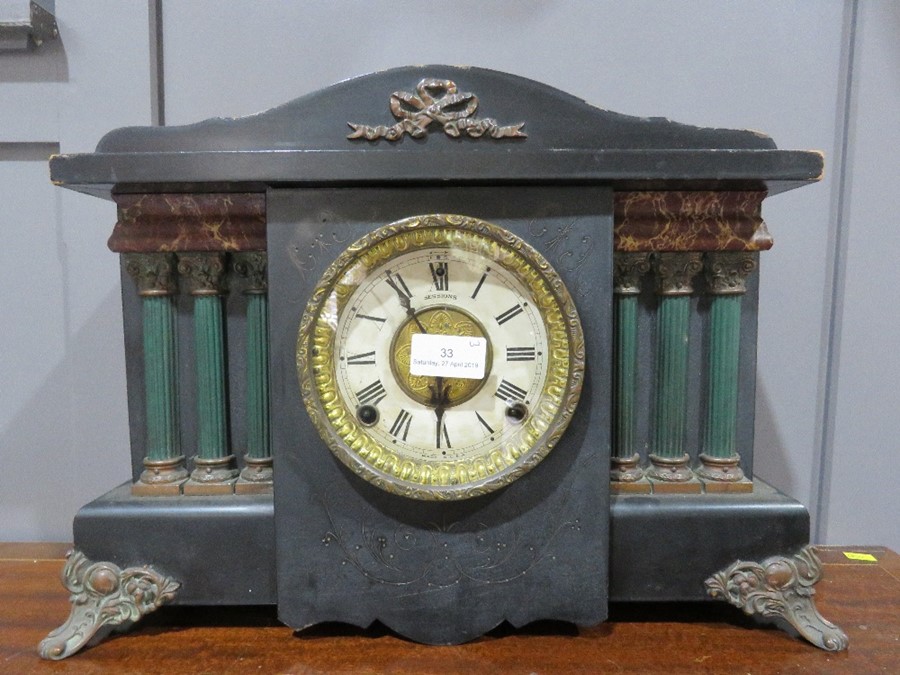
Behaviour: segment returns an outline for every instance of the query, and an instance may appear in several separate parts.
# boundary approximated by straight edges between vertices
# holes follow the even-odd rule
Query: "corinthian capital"
[[[742,294],[746,292],[746,279],[755,269],[757,265],[757,254],[748,252],[711,252],[706,254],[706,277],[710,292],[715,295]]]
[[[702,254],[698,252],[662,252],[655,255],[654,265],[657,277],[657,293],[666,296],[673,296],[690,295],[693,291],[692,279],[702,270]]]
[[[206,295],[219,295],[225,292],[224,275],[225,270],[224,253],[185,253],[178,256],[178,271],[187,284],[190,294],[195,296]]]

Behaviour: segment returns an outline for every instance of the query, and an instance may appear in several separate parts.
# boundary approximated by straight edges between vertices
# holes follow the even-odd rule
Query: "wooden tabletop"
[[[612,605],[611,620],[597,627],[579,630],[564,623],[540,623],[519,631],[502,627],[475,642],[450,648],[418,645],[376,628],[363,631],[344,626],[320,626],[297,634],[277,622],[274,608],[226,609],[166,608],[146,618],[126,634],[116,635],[61,662],[42,661],[35,652],[39,641],[68,617],[69,600],[58,578],[68,546],[61,544],[0,544],[0,672],[133,673],[551,673],[581,672],[628,673],[833,673],[848,674],[900,672],[900,555],[882,548],[818,547],[824,566],[824,579],[816,586],[819,611],[849,634],[850,649],[841,653],[826,653],[775,628],[758,626],[736,609],[721,603],[658,605]],[[875,561],[849,559],[844,552],[869,554]]]

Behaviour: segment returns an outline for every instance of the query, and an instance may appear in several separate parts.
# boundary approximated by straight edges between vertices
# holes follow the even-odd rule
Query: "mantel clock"
[[[820,573],[805,508],[752,475],[758,256],[773,244],[760,214],[763,198],[819,179],[823,160],[818,153],[781,150],[757,132],[690,127],[660,118],[636,118],[601,110],[540,83],[494,71],[434,65],[400,68],[351,79],[250,118],[210,120],[186,127],[117,129],[104,136],[94,153],[53,157],[50,172],[59,185],[116,201],[119,215],[108,246],[121,257],[132,462],[131,479],[79,510],[63,579],[73,594],[72,616],[39,647],[46,658],[66,658],[94,637],[163,605],[277,605],[280,620],[296,629],[334,620],[366,627],[376,620],[417,642],[453,644],[476,638],[506,621],[516,627],[545,618],[592,626],[606,619],[608,602],[723,599],[749,612],[783,619],[822,649],[843,650],[847,636],[816,612],[811,589]]]

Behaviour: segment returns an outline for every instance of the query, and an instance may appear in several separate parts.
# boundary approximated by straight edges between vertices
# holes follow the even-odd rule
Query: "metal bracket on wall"
[[[59,33],[55,15],[55,0],[0,0],[0,52],[9,51],[21,51],[40,46],[45,40],[58,38]]]

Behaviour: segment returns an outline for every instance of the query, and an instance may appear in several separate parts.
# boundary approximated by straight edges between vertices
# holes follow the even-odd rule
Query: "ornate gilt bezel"
[[[516,235],[486,221],[460,215],[434,214],[410,217],[382,227],[357,240],[332,262],[314,289],[300,323],[295,355],[302,397],[314,426],[335,456],[354,473],[382,489],[404,497],[425,500],[457,500],[475,497],[511,484],[542,461],[559,440],[572,417],[582,390],[585,361],[584,338],[576,308],[561,278],[543,256]],[[335,327],[347,301],[367,275],[391,259],[412,250],[442,247],[475,251],[490,258],[516,276],[530,292],[546,326],[549,349],[547,372],[539,402],[517,433],[488,452],[470,461],[425,463],[401,457],[368,434],[337,390],[334,354]]]

